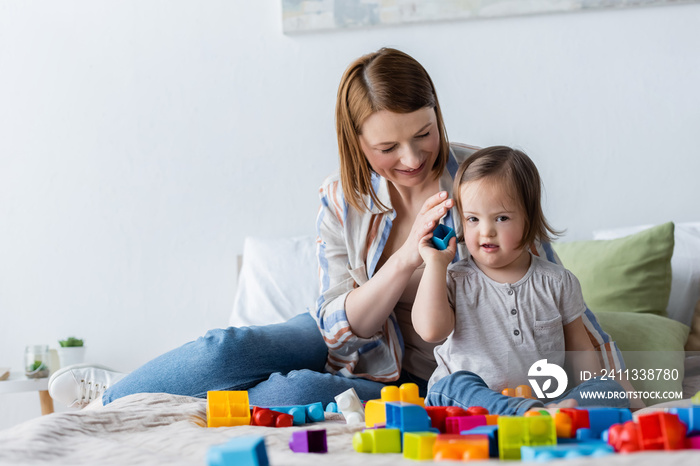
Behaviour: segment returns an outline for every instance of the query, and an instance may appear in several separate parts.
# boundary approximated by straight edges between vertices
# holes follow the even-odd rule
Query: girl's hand
[[[418,251],[418,246],[422,238],[433,231],[441,219],[449,210],[454,204],[454,200],[447,198],[447,191],[441,191],[426,200],[414,222],[408,237],[397,253],[400,253],[407,265],[414,269],[421,265],[422,259]]]
[[[456,238],[454,237],[450,238],[447,249],[439,250],[435,248],[431,240],[433,235],[432,232],[422,238],[418,247],[420,256],[426,264],[433,263],[437,265],[440,265],[446,268],[454,258],[456,253]]]

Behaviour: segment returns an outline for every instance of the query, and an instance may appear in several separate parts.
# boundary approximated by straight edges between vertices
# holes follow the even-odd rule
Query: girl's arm
[[[597,353],[587,333],[582,317],[578,316],[575,320],[568,324],[563,326],[565,342],[565,352],[574,352],[569,354],[571,360],[566,362],[569,365],[577,384],[581,383],[581,371],[588,371],[591,373],[600,373],[601,368]]]
[[[418,250],[419,241],[433,230],[441,218],[449,209],[452,205],[452,201],[444,190],[427,199],[421,211],[415,220],[408,237],[399,250],[395,252],[369,280],[349,293],[345,301],[345,312],[353,332],[360,337],[369,338],[380,330],[390,316],[416,268],[421,264],[422,260]],[[443,286],[445,282],[443,274]]]
[[[454,329],[455,321],[454,311],[449,303],[447,292],[446,278],[447,268],[455,254],[456,248],[456,239],[452,238],[447,249],[440,252],[428,244],[433,234],[429,234],[421,240],[419,250],[425,262],[426,266],[419,284],[412,311],[412,322],[415,329],[422,339],[431,343],[441,342],[451,334]]]

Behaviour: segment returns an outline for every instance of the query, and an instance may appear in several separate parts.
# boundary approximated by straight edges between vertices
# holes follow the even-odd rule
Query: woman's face
[[[361,147],[370,165],[374,171],[396,185],[410,187],[423,185],[427,181],[432,179],[431,173],[440,148],[440,140],[434,108],[424,108],[413,112],[404,114],[382,110],[370,115],[362,125],[359,139]]]

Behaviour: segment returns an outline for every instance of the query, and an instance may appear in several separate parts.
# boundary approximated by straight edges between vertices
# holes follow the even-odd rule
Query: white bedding
[[[42,464],[75,466],[80,465],[135,465],[166,464],[174,466],[185,465],[206,465],[206,451],[210,446],[224,443],[233,437],[245,435],[264,435],[271,465],[333,464],[333,466],[359,465],[433,464],[404,459],[398,454],[377,455],[356,453],[352,448],[352,434],[363,427],[346,425],[343,421],[331,420],[306,426],[277,429],[253,426],[206,428],[206,401],[196,398],[163,394],[137,394],[120,399],[105,407],[40,417],[0,432],[0,465],[27,465]],[[616,455],[594,460],[567,460],[566,465],[587,464],[657,466],[665,464],[684,465],[700,465],[700,451],[638,453],[631,455]],[[327,429],[329,454],[304,454],[292,452],[287,445],[292,431],[319,428]]]

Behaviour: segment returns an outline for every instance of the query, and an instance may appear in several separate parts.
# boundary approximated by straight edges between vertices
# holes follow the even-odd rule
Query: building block
[[[322,422],[325,418],[322,403],[317,402],[306,405],[296,405],[272,407],[267,407],[267,409],[284,413],[291,414],[293,417],[293,425],[301,425],[312,422]]]
[[[698,391],[691,399],[692,404],[696,405],[700,405],[700,391]]]
[[[402,402],[385,402],[386,412],[386,428],[390,429],[394,428],[399,429],[402,433],[409,432],[422,432],[431,430],[431,420],[426,411],[423,407],[414,404]]]
[[[631,453],[641,450],[639,426],[634,421],[629,421],[619,424],[615,424],[610,427],[603,436],[603,438],[607,438],[607,442],[614,448],[616,452],[623,453]]]
[[[338,408],[343,415],[347,424],[364,423],[365,419],[364,408],[361,401],[353,388],[351,388],[336,396],[335,398]]]
[[[489,415],[489,411],[487,409],[480,406],[472,406],[468,408],[467,409],[467,413],[470,415]]]
[[[475,427],[487,425],[486,416],[482,415],[476,415],[472,416],[447,417],[445,420],[445,433],[450,434],[458,434],[463,431],[471,429]]]
[[[638,416],[637,421],[639,428],[641,446],[643,450],[675,450],[684,448],[686,435],[686,425],[681,422],[676,414],[660,412],[652,413]]]
[[[447,407],[441,406],[426,406],[425,409],[431,420],[431,424],[432,428],[437,429],[440,433],[445,433],[445,420],[447,417]]]
[[[212,466],[269,466],[266,448],[263,437],[257,436],[245,436],[231,439],[228,443],[211,447],[207,453],[207,465]]]
[[[508,388],[504,389],[501,393],[506,396],[526,398],[535,399],[532,393],[531,387],[527,385],[520,385],[515,388]]]
[[[459,461],[489,459],[489,443],[487,435],[465,435],[441,434],[436,437],[433,449],[433,457],[435,461],[455,460]]]
[[[632,420],[632,415],[629,409],[605,407],[597,407],[593,408],[579,408],[588,411],[590,434],[586,437],[591,438],[601,438],[602,432],[614,424],[623,423]]]
[[[599,457],[614,454],[613,447],[604,443],[599,442],[586,445],[585,443],[579,444],[555,445],[545,446],[523,446],[521,449],[521,455],[522,461],[534,461],[541,462],[559,459],[570,459],[584,456],[593,457]]]
[[[700,449],[700,434],[699,436],[695,436],[689,437],[686,438],[686,444],[685,448],[690,449]]]
[[[501,416],[498,418],[499,440],[499,457],[502,459],[520,459],[522,445],[531,446],[556,445],[556,431],[553,418],[549,416],[519,417],[509,416]]]
[[[487,425],[485,426],[480,426],[472,428],[472,429],[460,432],[461,435],[470,435],[472,434],[487,435],[489,442],[489,456],[496,459],[499,455],[498,448],[498,425]]]
[[[433,460],[433,449],[437,435],[435,432],[406,432],[403,436],[403,454],[404,458],[415,460]]]
[[[328,450],[327,445],[326,429],[321,429],[319,430],[309,430],[293,432],[289,442],[289,446],[292,451],[299,453],[327,453]]]
[[[207,391],[207,427],[215,427],[245,425],[250,425],[251,416],[248,395],[248,391]]]
[[[401,431],[398,429],[390,429],[366,429],[361,432],[356,432],[353,436],[353,447],[355,451],[362,453],[401,453]]]
[[[561,408],[554,416],[554,420],[558,438],[575,438],[579,429],[590,429],[589,414],[587,410],[571,408]]]
[[[337,403],[333,402],[329,402],[331,403],[328,403],[325,409],[325,412],[330,413],[337,413],[339,412],[338,408]]]
[[[455,237],[455,233],[453,229],[442,224],[438,224],[438,226],[434,229],[432,239],[431,237],[432,242],[436,249],[440,250],[444,250],[449,246],[449,242],[451,238]]]
[[[254,407],[252,412],[250,425],[270,427],[291,427],[293,424],[293,416],[289,414],[274,411],[266,408]]]
[[[365,426],[369,428],[374,427],[378,424],[386,424],[386,409],[384,405],[387,402],[403,402],[415,404],[420,406],[424,406],[424,399],[418,396],[418,388],[416,384],[412,383],[402,384],[400,388],[395,386],[387,386],[381,389],[381,399],[375,400],[369,400],[365,405]]]
[[[700,405],[693,405],[686,408],[672,408],[668,410],[669,413],[678,415],[679,419],[687,426],[687,436],[694,436],[700,434]]]

